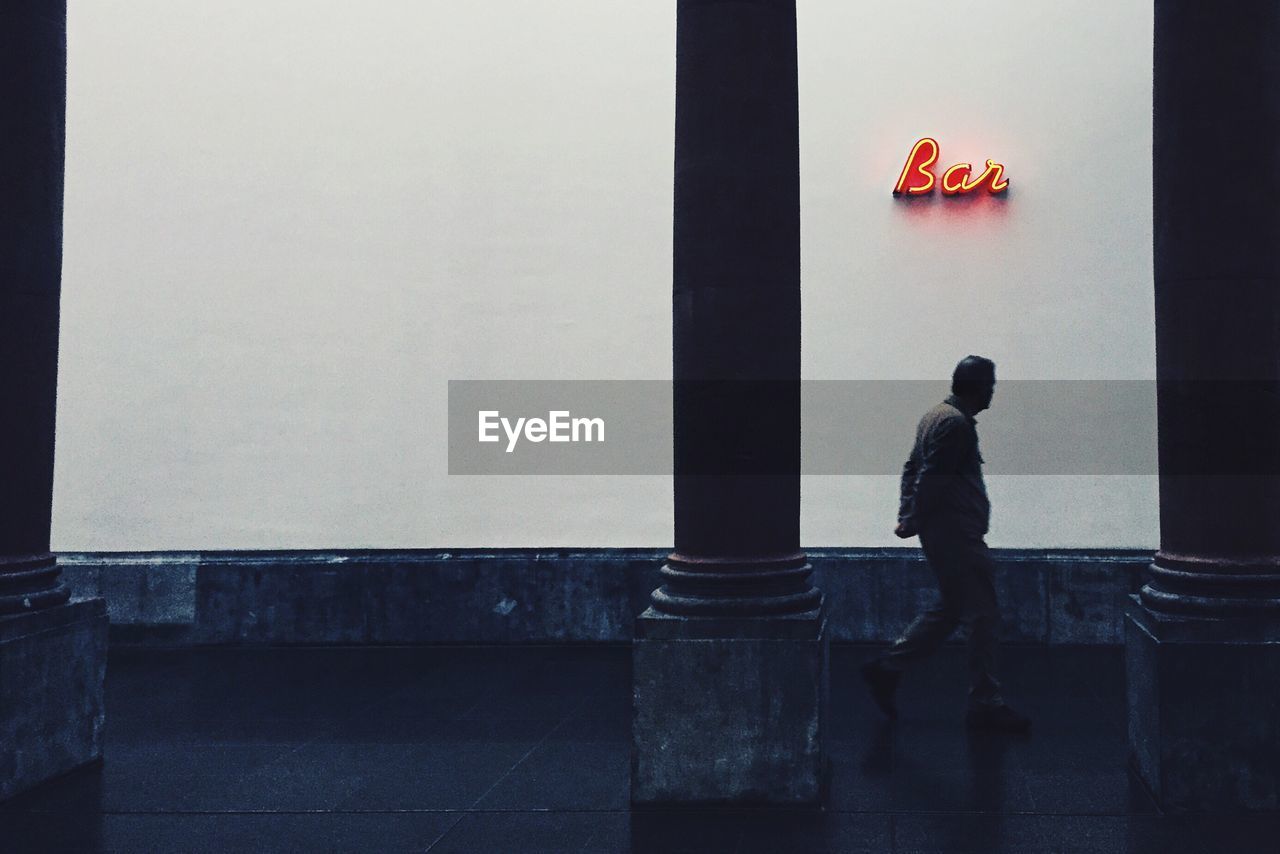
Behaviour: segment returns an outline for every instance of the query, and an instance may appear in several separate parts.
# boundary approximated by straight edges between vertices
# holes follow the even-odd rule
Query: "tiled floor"
[[[1037,719],[1029,739],[967,736],[960,722],[964,689],[961,650],[950,648],[904,681],[901,721],[887,726],[864,696],[855,674],[868,649],[838,645],[832,651],[832,785],[826,811],[628,811],[630,658],[626,647],[527,646],[318,649],[114,650],[109,666],[106,760],[0,806],[0,851],[238,852],[411,851],[523,854],[538,852],[1065,852],[1239,852],[1279,850],[1280,817],[1162,817],[1126,772],[1121,658],[1119,649],[1006,648],[1004,659],[1008,694]]]

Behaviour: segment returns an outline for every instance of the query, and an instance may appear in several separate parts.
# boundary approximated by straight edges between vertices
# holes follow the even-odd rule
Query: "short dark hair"
[[[955,367],[952,377],[952,393],[957,394],[964,394],[984,388],[995,382],[995,363],[987,358],[971,354],[962,359]]]

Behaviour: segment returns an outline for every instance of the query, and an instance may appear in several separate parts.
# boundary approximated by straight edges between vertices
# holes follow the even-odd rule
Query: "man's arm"
[[[965,423],[962,416],[942,420],[924,438],[922,453],[915,488],[913,518],[917,526],[920,520],[930,517],[942,506],[947,492],[952,488],[962,460],[965,444]]]
[[[912,536],[916,530],[913,519],[914,511],[914,501],[916,489],[917,464],[914,447],[903,467],[900,483],[900,501],[898,517],[898,527],[895,532],[900,537],[904,538]]]

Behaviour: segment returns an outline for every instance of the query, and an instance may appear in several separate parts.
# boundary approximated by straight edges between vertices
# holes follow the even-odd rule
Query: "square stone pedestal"
[[[696,803],[817,804],[824,798],[826,773],[825,733],[828,699],[828,642],[825,619],[820,610],[797,616],[732,619],[668,616],[649,608],[637,618],[633,654],[633,709],[631,799],[633,804]]]
[[[1152,614],[1134,598],[1126,618],[1126,656],[1129,741],[1133,762],[1163,809],[1171,811],[1270,811],[1280,808],[1280,634],[1264,625],[1233,620],[1173,619]]]
[[[103,683],[106,666],[108,618],[103,598],[79,600],[30,613],[0,617],[0,800],[101,757],[104,716]]]

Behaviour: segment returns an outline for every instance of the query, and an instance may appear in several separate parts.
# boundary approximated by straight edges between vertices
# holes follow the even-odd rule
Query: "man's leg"
[[[997,629],[999,618],[981,617],[968,621],[968,641],[970,681],[969,705],[999,705],[1004,702],[1000,692],[1000,682],[995,678],[997,652],[999,643]]]
[[[950,636],[959,624],[959,616],[955,608],[945,602],[920,613],[880,660],[882,666],[897,670],[903,670],[912,663],[927,657],[937,650]]]
[[[930,569],[934,576],[939,596],[938,604],[920,613],[882,659],[885,666],[900,670],[936,651],[952,634],[964,615],[965,592],[959,572],[962,567],[956,560],[962,554],[951,536],[920,533],[921,546]]]
[[[994,562],[984,541],[980,538],[972,538],[959,549],[963,557],[961,578],[964,602],[962,618],[968,629],[970,689],[966,720],[971,727],[1025,732],[1031,722],[1004,703],[996,673],[996,660],[999,642],[1000,613],[994,585]]]
[[[920,613],[884,655],[864,665],[861,672],[870,689],[873,699],[888,717],[896,718],[895,694],[903,669],[935,652],[953,632],[960,621],[960,591],[954,583],[953,574],[943,561],[947,552],[929,548],[925,553],[937,581],[940,598],[939,604]]]
[[[984,541],[980,538],[972,538],[957,546],[957,552],[963,557],[960,564],[963,605],[962,619],[968,629],[968,643],[970,682],[969,705],[998,705],[1002,702],[999,683],[995,676],[997,651],[999,642],[1000,612],[994,586],[994,562]]]

